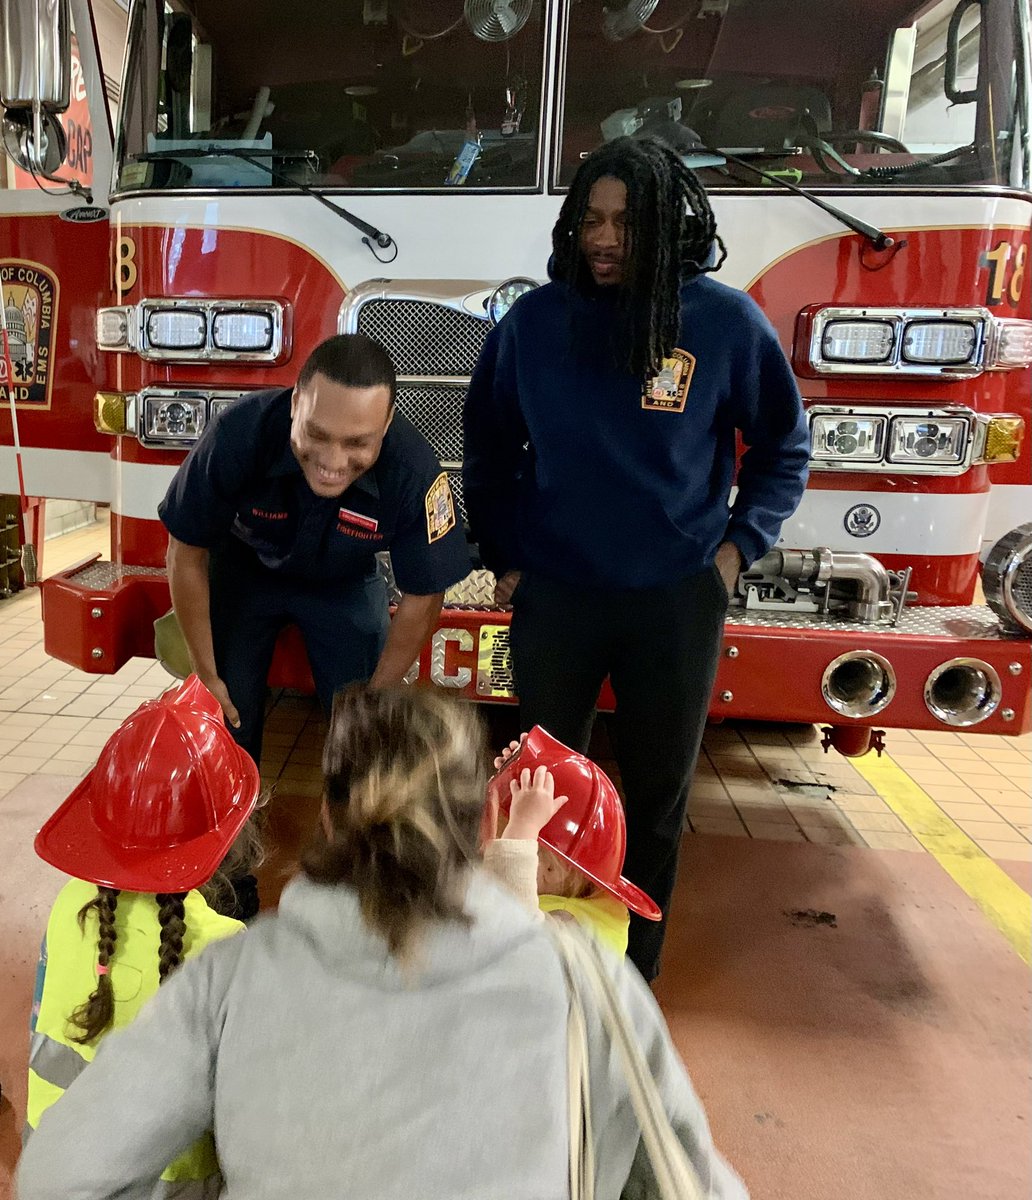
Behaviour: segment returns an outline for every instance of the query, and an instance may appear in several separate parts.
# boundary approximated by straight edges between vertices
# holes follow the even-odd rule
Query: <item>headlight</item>
[[[176,446],[194,442],[204,429],[207,413],[207,397],[173,396],[145,396],[140,437],[143,444]]]
[[[217,414],[234,402],[239,396],[234,395],[229,396],[214,397],[210,400],[209,409],[209,418],[213,420]]]
[[[212,343],[217,350],[240,352],[253,351],[267,351],[272,348],[274,339],[274,323],[273,314],[269,312],[242,309],[238,310],[216,310],[212,323]]]
[[[887,420],[881,417],[859,416],[846,417],[819,415],[811,419],[811,457],[819,460],[842,459],[881,461]]]
[[[986,366],[991,369],[1019,369],[1032,365],[1032,321],[1006,318],[995,318],[990,325],[986,358]]]
[[[821,344],[822,357],[828,361],[876,363],[887,362],[891,357],[895,342],[895,329],[891,322],[862,320],[849,321],[830,321],[825,327]]]
[[[199,350],[205,347],[207,340],[207,316],[202,310],[182,308],[165,310],[146,310],[145,327],[148,345],[156,350]]]
[[[993,356],[1005,340],[1016,348],[1008,352],[1016,357],[1024,331],[997,330],[997,321],[986,308],[869,308],[810,305],[800,313],[795,359],[804,374],[862,376],[908,375],[912,377],[958,379],[976,376],[989,367],[1018,365]]]
[[[906,462],[960,464],[964,459],[967,442],[969,422],[963,418],[937,417],[933,419],[926,418],[897,417],[891,422],[888,460],[897,464]]]
[[[913,321],[905,325],[902,344],[902,357],[905,362],[920,364],[958,365],[970,362],[973,358],[978,344],[979,329],[974,323],[945,321]]]
[[[507,313],[515,301],[528,292],[534,289],[537,285],[534,281],[526,278],[516,277],[505,282],[498,286],[492,294],[488,302],[487,311],[492,324],[497,324]]]
[[[98,316],[98,342],[106,349],[124,348],[124,338],[128,337],[130,349],[137,349],[141,358],[154,361],[176,362],[223,361],[237,364],[249,361],[270,363],[278,361],[288,347],[287,312],[283,303],[275,300],[183,299],[144,299],[137,307],[101,310]]]
[[[132,306],[100,308],[96,315],[96,337],[98,346],[101,350],[114,351],[133,349],[135,341],[133,323],[136,311]]]

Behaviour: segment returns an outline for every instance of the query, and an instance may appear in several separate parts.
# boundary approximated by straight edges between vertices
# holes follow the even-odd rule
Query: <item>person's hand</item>
[[[220,704],[227,722],[234,728],[240,728],[240,719],[239,714],[231,699],[226,685],[219,676],[213,674],[209,676],[200,676],[202,682]]]
[[[520,581],[521,571],[512,570],[507,572],[500,578],[496,580],[494,598],[497,605],[506,605],[510,603],[513,594]]]
[[[511,804],[508,824],[502,836],[506,839],[537,840],[541,831],[567,801],[567,797],[554,795],[554,779],[550,771],[544,766],[539,766],[532,775],[529,768],[523,769],[518,780],[510,781]]]
[[[718,548],[715,558],[715,565],[727,590],[729,597],[733,597],[736,591],[738,578],[743,566],[743,561],[738,547],[733,542],[724,542]]]
[[[511,741],[493,761],[494,768],[496,771],[500,770],[521,747],[526,740],[528,735],[527,733],[521,733],[519,740]]]

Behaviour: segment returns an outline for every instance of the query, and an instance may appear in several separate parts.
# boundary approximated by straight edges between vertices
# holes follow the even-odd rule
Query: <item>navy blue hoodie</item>
[[[522,297],[487,339],[470,386],[464,414],[464,497],[469,520],[485,565],[498,575],[519,568],[567,582],[610,588],[644,588],[672,584],[711,565],[720,542],[731,540],[749,565],[764,555],[778,539],[782,522],[795,511],[806,484],[809,440],[799,391],[773,329],[751,297],[703,275],[683,284],[681,330],[676,350],[661,376],[643,383],[617,364],[612,347],[620,312],[615,289],[594,288],[585,293],[552,281]],[[741,463],[734,506],[728,507],[736,456],[736,430],[749,448]]]

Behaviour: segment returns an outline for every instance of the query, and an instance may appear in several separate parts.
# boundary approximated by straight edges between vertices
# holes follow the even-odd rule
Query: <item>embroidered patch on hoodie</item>
[[[683,413],[685,408],[687,396],[697,360],[692,354],[678,348],[674,350],[671,356],[663,359],[658,374],[647,380],[643,389],[642,409]]]

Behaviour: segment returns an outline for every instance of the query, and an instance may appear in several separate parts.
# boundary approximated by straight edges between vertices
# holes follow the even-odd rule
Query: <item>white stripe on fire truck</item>
[[[807,490],[795,515],[783,525],[779,547],[801,549],[822,546],[871,554],[896,554],[920,556],[961,556],[979,553],[989,506],[990,492],[960,494],[863,492],[857,491]],[[874,530],[866,536],[857,536],[849,531],[847,516],[861,508],[875,511],[873,517],[865,513],[865,526]]]
[[[994,484],[992,488],[987,526],[983,534],[982,554],[987,554],[997,540],[1014,528],[1028,521],[1032,512],[1032,486],[1019,484]]]
[[[26,494],[58,497],[107,503],[112,499],[114,467],[109,453],[22,447]],[[19,489],[14,451],[12,447],[0,446],[0,494],[10,493],[17,494]]]
[[[908,554],[924,556],[953,556],[979,553],[989,502],[989,493],[961,494],[859,492],[861,491],[807,491],[796,514],[785,523],[779,546],[795,548],[826,546],[875,554]],[[121,466],[121,495],[114,499],[114,506],[123,516],[155,521],[158,506],[175,472],[175,466],[123,462]],[[846,515],[859,504],[875,509],[878,519],[877,528],[868,537],[857,537],[846,531]],[[104,456],[99,456],[110,469],[112,464]]]
[[[121,488],[112,505],[114,510],[127,517],[145,520],[157,520],[157,508],[177,470],[177,465],[165,465],[138,463],[123,461],[121,465]]]

